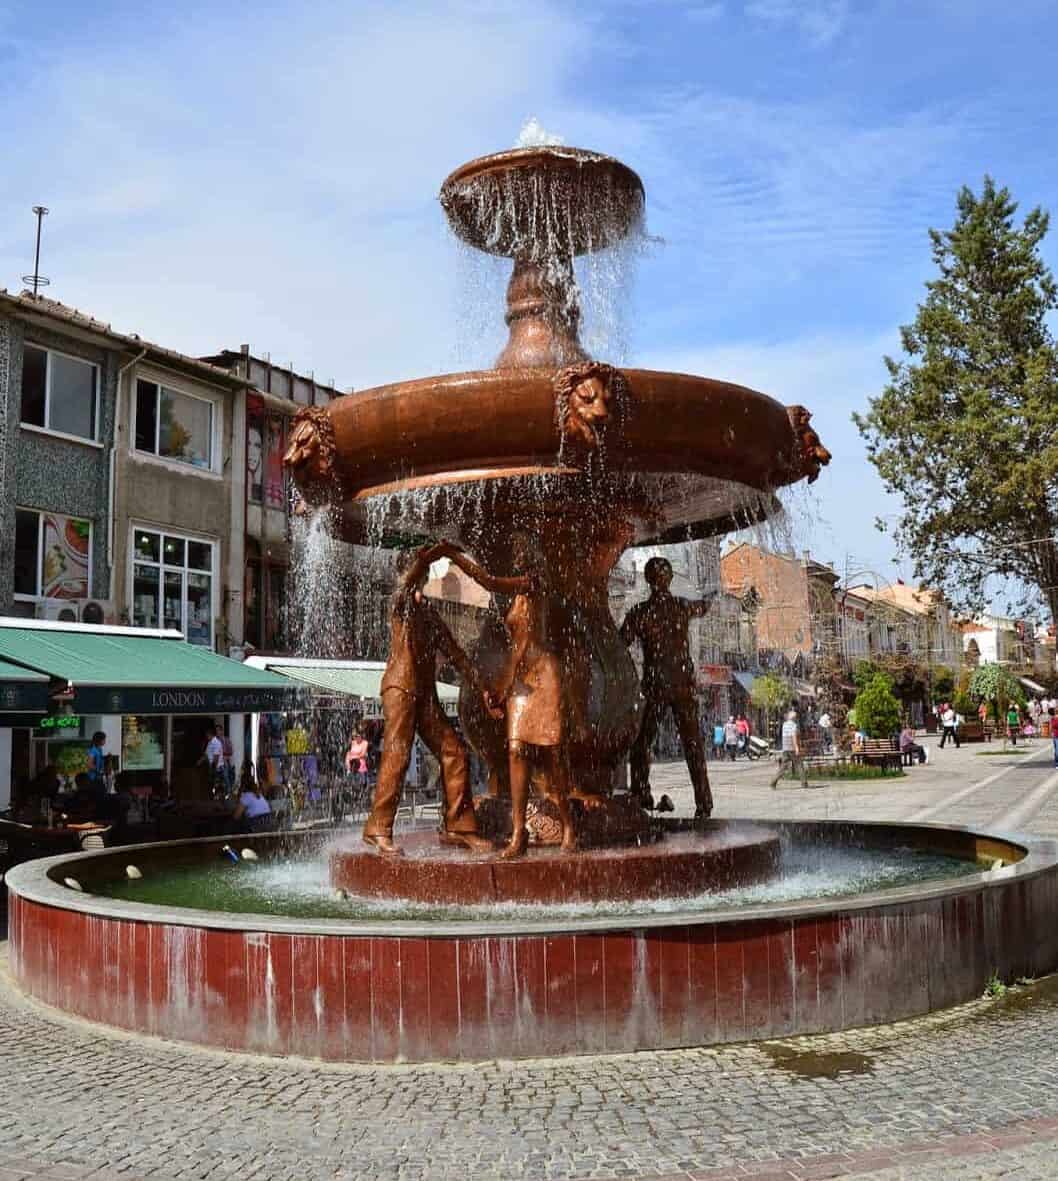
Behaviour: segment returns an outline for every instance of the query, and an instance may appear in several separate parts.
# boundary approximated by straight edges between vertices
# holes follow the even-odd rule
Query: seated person
[[[262,794],[257,784],[244,778],[242,784],[238,803],[233,814],[233,819],[239,823],[241,831],[248,833],[270,831],[273,825],[272,809],[268,801]]]
[[[100,810],[106,793],[102,782],[93,783],[88,774],[80,771],[74,778],[74,792],[55,797],[55,805],[71,822],[80,823],[98,819]]]
[[[899,736],[899,749],[903,755],[909,754],[915,758],[920,765],[925,763],[927,758],[925,748],[914,741],[914,732],[910,725],[905,725]]]

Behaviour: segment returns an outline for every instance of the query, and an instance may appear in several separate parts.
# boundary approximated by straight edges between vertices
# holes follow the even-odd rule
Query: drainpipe
[[[106,559],[111,581],[109,598],[113,598],[113,587],[114,575],[113,564],[115,503],[116,493],[115,458],[121,422],[122,394],[122,383],[125,373],[145,358],[149,350],[145,347],[138,355],[121,367],[118,371],[116,380],[113,440],[109,455],[108,472],[108,509]]]

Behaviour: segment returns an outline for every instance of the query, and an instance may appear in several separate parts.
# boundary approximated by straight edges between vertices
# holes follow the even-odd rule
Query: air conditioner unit
[[[80,600],[49,598],[38,601],[36,617],[43,620],[74,623],[80,622]]]
[[[37,603],[36,618],[50,621],[91,624],[112,624],[116,622],[116,614],[113,602],[104,600],[90,599],[55,599],[42,599]]]
[[[85,624],[101,624],[112,625],[117,622],[117,615],[113,601],[93,599],[84,599],[79,601],[80,608],[79,621]]]

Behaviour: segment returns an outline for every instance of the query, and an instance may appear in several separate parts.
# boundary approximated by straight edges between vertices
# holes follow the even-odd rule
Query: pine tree
[[[1045,603],[1058,622],[1058,358],[1045,317],[1058,306],[1058,289],[1038,250],[1049,226],[1048,214],[1037,207],[1015,225],[1017,203],[988,176],[979,197],[965,186],[958,195],[956,223],[951,231],[929,230],[937,272],[912,324],[901,329],[904,359],[885,358],[890,381],[866,414],[853,416],[887,489],[902,496],[905,508],[894,532],[899,547],[913,559],[916,577],[947,594],[954,606],[970,612],[982,609],[990,598],[985,580],[994,575],[1015,579]]]

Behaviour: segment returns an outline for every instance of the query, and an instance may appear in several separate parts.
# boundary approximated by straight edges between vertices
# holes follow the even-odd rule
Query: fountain
[[[610,156],[563,146],[532,146],[476,159],[454,171],[442,185],[440,199],[453,232],[472,247],[514,260],[506,297],[509,337],[492,370],[454,374],[385,386],[300,412],[286,461],[307,502],[331,507],[343,537],[365,541],[373,529],[452,539],[465,546],[491,575],[508,581],[535,570],[527,628],[555,668],[546,691],[561,739],[551,774],[528,727],[546,802],[535,811],[534,844],[561,840],[564,791],[553,782],[567,776],[574,796],[570,821],[580,846],[639,845],[620,854],[584,853],[591,865],[465,865],[457,871],[471,897],[523,898],[548,894],[594,900],[629,894],[690,893],[725,874],[765,870],[774,858],[774,839],[703,832],[695,858],[661,840],[662,826],[648,824],[639,806],[648,794],[642,784],[636,800],[613,795],[614,781],[642,724],[643,705],[632,657],[609,612],[607,579],[629,543],[699,538],[761,520],[775,509],[774,489],[816,475],[829,456],[809,426],[809,413],[739,386],[676,373],[623,369],[588,357],[580,342],[576,256],[613,248],[642,223],[645,191],[637,174]],[[477,804],[483,833],[510,835],[508,748],[519,733],[509,710],[490,710],[478,681],[501,680],[511,644],[511,626],[489,628],[469,656],[482,675],[463,687],[460,715],[464,733],[489,765],[495,795]],[[429,866],[421,842],[413,864],[382,866],[369,853],[337,852],[332,867],[334,883],[356,891],[430,897],[443,876],[452,893],[455,869]],[[699,757],[698,814],[704,821],[712,806]],[[386,841],[385,826],[371,820],[368,836]]]
[[[344,835],[284,834],[239,838],[253,858],[218,857],[223,840],[185,841],[51,858],[9,872],[12,971],[20,986],[43,1002],[126,1029],[237,1049],[348,1060],[411,1061],[626,1051],[822,1032],[906,1017],[978,996],[988,976],[1037,976],[1058,966],[1058,847],[1055,842],[923,825],[715,821],[706,780],[696,772],[696,817],[652,816],[644,752],[634,758],[633,794],[619,791],[620,771],[644,719],[644,701],[628,648],[608,611],[607,578],[627,545],[703,538],[764,520],[777,509],[776,489],[815,476],[829,459],[803,407],[785,407],[761,393],[702,377],[621,367],[588,357],[580,342],[576,258],[613,249],[643,221],[644,186],[626,165],[595,152],[539,143],[466,163],[443,183],[440,199],[454,233],[473,248],[513,260],[505,315],[511,334],[494,368],[386,385],[301,411],[286,460],[305,501],[347,540],[443,539],[443,551],[488,586],[501,608],[469,653],[449,652],[463,667],[461,729],[490,766],[490,794],[469,800],[462,743],[432,709],[433,645],[450,648],[418,597],[429,545],[406,567],[392,617],[393,650],[383,692],[390,760],[363,843]],[[440,747],[449,782],[441,833],[388,834],[404,744],[415,727]],[[625,628],[645,645],[652,707],[677,701],[688,604],[665,599],[665,613]],[[518,835],[524,811],[531,843]]]

